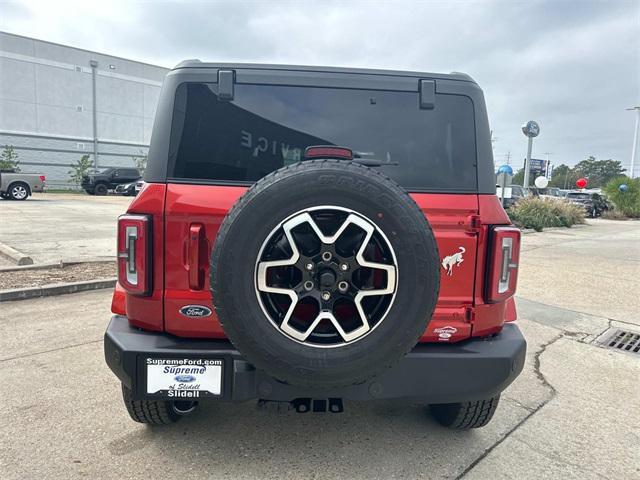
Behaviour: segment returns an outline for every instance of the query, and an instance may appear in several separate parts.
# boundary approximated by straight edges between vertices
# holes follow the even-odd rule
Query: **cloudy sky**
[[[541,133],[534,143],[534,157],[544,158],[547,151],[553,163],[574,164],[589,155],[620,160],[629,168],[634,128],[634,113],[624,109],[640,104],[640,0],[576,1],[479,1],[343,2],[338,1],[194,2],[54,1],[0,2],[0,30],[169,67],[186,58],[235,62],[257,62],[365,67],[443,72],[461,71],[472,75],[485,91],[494,140],[495,161],[502,164],[510,153],[511,163],[519,167],[526,152],[526,140],[519,128],[524,121],[535,118],[541,125]],[[636,161],[636,174],[640,174],[640,165]]]

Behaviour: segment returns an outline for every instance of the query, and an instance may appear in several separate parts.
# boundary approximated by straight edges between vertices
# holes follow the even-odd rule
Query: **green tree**
[[[512,184],[517,185],[523,185],[524,179],[524,168],[523,168],[521,169],[520,169],[513,175],[512,180]]]
[[[581,176],[588,179],[588,187],[593,188],[598,188],[604,186],[613,179],[622,175],[625,170],[619,161],[610,159],[604,160],[597,160],[594,156],[589,156],[588,158],[578,163],[573,169],[579,178]]]
[[[146,170],[147,160],[147,155],[140,151],[140,155],[136,156],[132,156],[132,159],[136,167],[140,172],[141,175],[143,175],[145,170]]]
[[[17,172],[20,172],[18,157],[18,154],[14,151],[14,147],[11,145],[5,145],[2,152],[0,156],[0,170],[13,170]]]
[[[85,176],[93,166],[93,160],[91,160],[89,155],[86,154],[81,156],[77,163],[72,165],[68,173],[75,184],[80,185],[82,181],[83,176]]]
[[[620,176],[610,181],[603,189],[606,194],[608,199],[613,203],[616,209],[625,215],[631,217],[640,217],[640,178],[632,179],[625,176]],[[621,191],[619,186],[625,184],[627,187],[626,191]]]
[[[567,188],[571,188],[575,181],[574,176],[575,174],[569,166],[562,164],[553,169],[549,184],[550,187],[562,188],[563,189]]]

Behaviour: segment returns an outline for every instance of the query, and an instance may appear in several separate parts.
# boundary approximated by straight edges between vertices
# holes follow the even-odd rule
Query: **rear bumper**
[[[516,378],[523,368],[527,343],[516,325],[506,324],[501,333],[489,339],[474,339],[454,344],[419,344],[394,367],[377,377],[362,384],[327,390],[317,390],[284,384],[251,366],[228,341],[186,339],[159,333],[146,332],[130,327],[126,317],[117,315],[112,318],[104,337],[105,361],[123,384],[132,390],[135,399],[158,398],[147,394],[145,364],[147,357],[220,359],[223,363],[222,395],[215,400],[239,402],[258,398],[268,400],[289,401],[299,398],[341,398],[355,400],[366,400],[400,398],[428,403],[448,403],[488,398],[500,393]]]

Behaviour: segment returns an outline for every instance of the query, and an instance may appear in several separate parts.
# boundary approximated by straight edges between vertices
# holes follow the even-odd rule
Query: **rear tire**
[[[8,191],[8,195],[10,199],[22,201],[27,199],[31,193],[29,187],[26,183],[22,182],[14,182],[9,186]]]
[[[430,405],[430,411],[433,417],[442,425],[449,428],[457,430],[468,430],[474,428],[479,428],[488,424],[492,418],[498,406],[500,395],[498,395],[489,399],[457,403],[445,404],[436,404]]]
[[[175,423],[180,419],[181,415],[176,412],[173,408],[173,402],[165,401],[133,400],[131,390],[122,385],[122,390],[123,400],[130,416],[136,422],[155,425],[165,425]]]
[[[95,186],[94,190],[94,194],[97,195],[102,196],[107,195],[108,191],[107,185],[100,183]]]

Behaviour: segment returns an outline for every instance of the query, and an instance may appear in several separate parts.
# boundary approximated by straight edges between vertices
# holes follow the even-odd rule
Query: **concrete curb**
[[[591,225],[585,224],[577,224],[570,227],[545,227],[542,231],[538,232],[533,229],[521,229],[522,234],[526,234],[541,233],[559,231],[565,231],[578,228],[583,228]]]
[[[4,267],[0,267],[0,273],[17,271],[34,270],[56,268],[61,268],[65,265],[61,262],[49,262],[51,263],[34,264],[24,265],[20,265]]]
[[[35,270],[55,268],[63,268],[66,266],[81,264],[86,263],[109,263],[116,262],[116,257],[108,259],[92,260],[85,261],[81,260],[51,262],[38,264],[25,265],[21,265],[5,267],[0,267],[0,273],[6,272],[19,271]]]
[[[32,258],[5,244],[0,242],[0,254],[20,266],[25,265],[31,265],[34,263]]]
[[[19,300],[24,300],[33,298],[75,293],[80,292],[114,287],[117,281],[117,278],[110,278],[87,281],[52,284],[45,285],[37,287],[32,287],[21,289],[0,290],[0,302]]]

